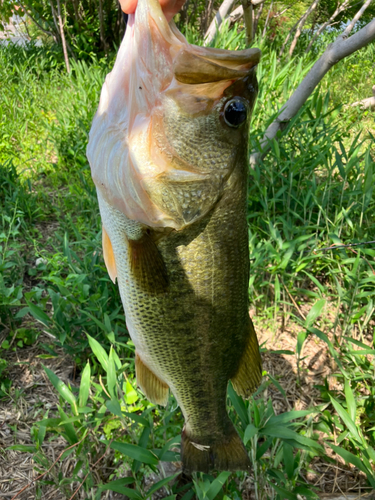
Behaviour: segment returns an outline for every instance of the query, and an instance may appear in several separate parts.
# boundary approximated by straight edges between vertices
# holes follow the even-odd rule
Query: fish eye
[[[241,98],[234,98],[227,102],[224,108],[224,117],[225,121],[230,127],[237,128],[246,121],[247,117],[247,112],[248,110],[246,105]]]

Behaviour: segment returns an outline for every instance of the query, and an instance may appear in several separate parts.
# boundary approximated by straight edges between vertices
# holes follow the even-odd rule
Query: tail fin
[[[187,435],[185,430],[182,431],[181,452],[184,472],[189,473],[196,471],[207,472],[214,470],[234,471],[239,470],[250,470],[250,461],[243,443],[231,422],[229,422],[231,427],[227,435],[223,435],[223,439],[209,444],[195,442],[194,438]]]

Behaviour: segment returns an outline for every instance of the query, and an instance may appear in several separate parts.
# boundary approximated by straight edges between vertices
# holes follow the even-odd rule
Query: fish
[[[247,216],[248,153],[250,119],[258,89],[256,67],[260,59],[260,51],[255,48],[234,51],[190,45],[172,21],[167,21],[157,0],[139,0],[135,14],[129,15],[128,25],[113,68],[106,78],[89,136],[87,155],[96,188],[102,223],[102,241],[104,260],[111,280],[117,279],[129,334],[135,346],[135,368],[137,383],[147,398],[154,404],[166,406],[171,390],[185,418],[181,438],[182,469],[186,472],[220,470],[250,470],[250,460],[240,437],[227,413],[226,403],[229,380],[238,395],[248,398],[260,383],[262,372],[258,342],[249,311],[249,258]]]

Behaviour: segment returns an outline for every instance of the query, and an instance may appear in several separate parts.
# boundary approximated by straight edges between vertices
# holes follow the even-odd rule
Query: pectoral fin
[[[143,362],[136,352],[135,362],[135,366],[137,382],[139,386],[142,390],[146,396],[152,403],[157,404],[164,406],[167,404],[168,400],[169,389],[168,385],[161,381]]]
[[[128,239],[129,250],[130,268],[137,284],[144,290],[153,294],[165,293],[168,288],[168,277],[165,264],[158,248],[151,235],[145,232],[139,239]]]
[[[231,380],[233,387],[238,395],[246,398],[249,397],[259,384],[261,380],[262,374],[261,360],[259,351],[259,347],[255,331],[251,319],[249,318],[250,322],[249,327],[249,334],[247,344],[245,350],[242,355],[239,368],[235,376]]]
[[[111,242],[109,237],[103,225],[102,230],[102,242],[103,254],[106,267],[109,275],[114,284],[117,276],[117,272],[114,254]]]

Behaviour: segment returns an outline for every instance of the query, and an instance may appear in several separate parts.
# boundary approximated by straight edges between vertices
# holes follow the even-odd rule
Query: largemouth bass
[[[238,395],[249,396],[261,379],[261,363],[257,339],[249,313],[248,289],[249,273],[248,229],[246,220],[248,169],[248,139],[250,118],[257,92],[257,83],[254,67],[260,59],[260,50],[229,51],[189,45],[172,21],[167,23],[157,0],[139,0],[135,15],[130,15],[127,30],[113,69],[104,83],[97,113],[93,121],[87,152],[97,192],[103,227],[103,254],[109,274],[113,281],[117,278],[126,317],[127,327],[136,349],[135,367],[138,384],[149,400],[156,404],[166,405],[170,388],[185,418],[181,444],[184,471],[235,470],[248,469],[250,465],[248,455],[226,411],[227,384],[230,379]]]

